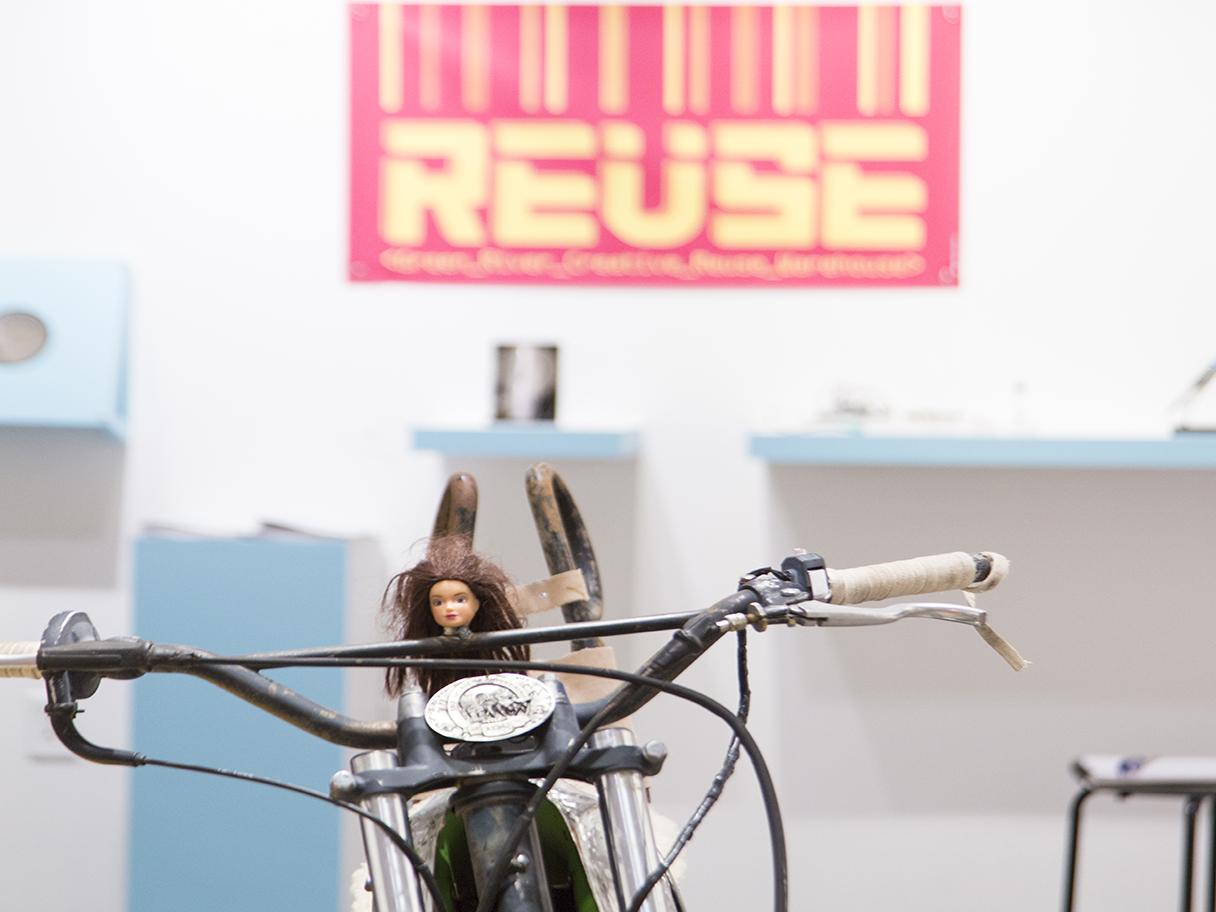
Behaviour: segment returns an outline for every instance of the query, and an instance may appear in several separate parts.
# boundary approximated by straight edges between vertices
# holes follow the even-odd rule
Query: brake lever
[[[986,611],[971,606],[945,603],[899,603],[877,608],[862,608],[827,605],[811,601],[783,606],[789,621],[793,625],[829,627],[872,626],[891,623],[909,617],[921,617],[963,624],[973,627],[984,641],[1015,671],[1023,670],[1030,664],[1014,647],[988,626]]]
[[[957,623],[978,627],[986,624],[987,614],[984,610],[964,605],[945,603],[925,603],[917,602],[899,603],[873,608],[861,608],[850,606],[834,606],[812,601],[786,606],[790,617],[797,624],[807,626],[838,627],[871,626],[891,623],[910,617],[920,617]]]

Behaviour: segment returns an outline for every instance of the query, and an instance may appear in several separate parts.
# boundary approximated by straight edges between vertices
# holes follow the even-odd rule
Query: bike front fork
[[[528,782],[496,781],[458,788],[452,798],[451,807],[461,818],[464,824],[475,885],[480,896],[487,887],[486,881],[494,864],[507,848],[506,840],[528,801],[535,793],[537,787]],[[553,912],[539,834],[534,820],[518,844],[511,847],[512,863],[495,908],[496,912]]]

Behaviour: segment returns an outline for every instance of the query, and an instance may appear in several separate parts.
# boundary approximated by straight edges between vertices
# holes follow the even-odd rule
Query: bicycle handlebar
[[[37,666],[37,654],[41,644],[38,642],[0,641],[0,677],[18,677],[40,679],[41,673]]]
[[[741,589],[703,611],[649,617],[477,634],[465,639],[441,638],[351,647],[335,647],[222,658],[188,647],[159,645],[132,638],[97,639],[85,615],[73,611],[53,620],[42,644],[27,642],[0,643],[0,677],[81,676],[95,681],[102,676],[132,678],[147,672],[180,672],[203,678],[297,727],[337,744],[362,748],[393,747],[397,731],[394,722],[367,722],[343,716],[263,676],[257,669],[323,662],[372,665],[393,659],[424,656],[458,657],[466,649],[494,648],[505,638],[513,642],[542,642],[588,635],[609,636],[648,631],[677,631],[638,671],[640,675],[671,682],[725,634],[749,625],[762,629],[770,623],[851,626],[887,623],[909,616],[928,617],[986,627],[984,612],[959,606],[908,605],[874,609],[839,610],[827,607],[953,589],[985,591],[1002,582],[1009,562],[998,553],[953,553],[802,576],[769,569],[741,582]],[[613,701],[607,724],[633,714],[657,694],[657,689],[636,685],[625,685],[601,700],[575,706],[580,726]],[[48,640],[52,630],[78,620],[92,633]],[[79,699],[93,692],[77,686]]]
[[[953,552],[848,569],[827,571],[831,594],[828,600],[831,604],[853,605],[896,597],[903,597],[955,590],[980,592],[992,589],[1004,579],[1009,570],[1009,561],[1001,555],[990,552],[971,553]]]

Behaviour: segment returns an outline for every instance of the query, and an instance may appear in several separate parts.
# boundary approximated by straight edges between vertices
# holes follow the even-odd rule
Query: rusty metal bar
[[[466,538],[471,548],[474,536],[478,501],[478,492],[476,482],[472,475],[465,473],[455,473],[449,478],[436,514],[432,532],[432,538],[457,535]]]
[[[557,472],[546,463],[539,463],[529,468],[526,477],[527,494],[549,572],[554,575],[575,569],[582,571],[589,599],[576,601],[563,606],[563,615],[568,623],[579,623],[599,620],[603,613],[602,585],[593,547],[584,522],[571,494]],[[572,639],[573,650],[602,646],[602,641],[597,637]]]

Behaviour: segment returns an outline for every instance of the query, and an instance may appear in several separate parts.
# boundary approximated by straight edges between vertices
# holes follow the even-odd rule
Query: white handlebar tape
[[[37,642],[20,642],[0,641],[0,678],[13,677],[40,679],[41,675],[36,664],[36,656],[41,644]]]
[[[980,552],[991,564],[990,572],[983,581],[975,582],[976,566],[975,556],[966,552],[955,552],[854,568],[827,571],[831,588],[830,604],[858,604],[892,598],[955,590],[982,592],[995,587],[1008,573],[1009,561],[1001,555],[989,552]]]

